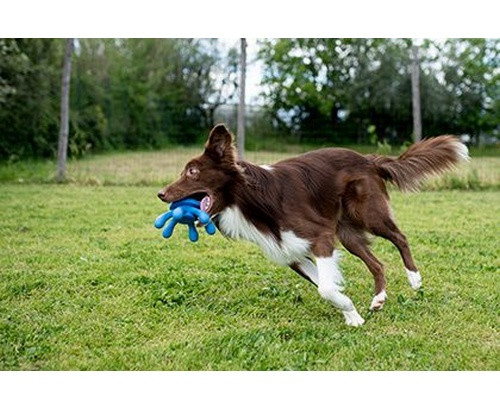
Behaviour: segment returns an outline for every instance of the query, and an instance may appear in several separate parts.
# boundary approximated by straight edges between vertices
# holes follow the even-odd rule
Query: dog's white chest
[[[308,255],[310,247],[310,241],[299,237],[292,231],[281,231],[281,242],[278,242],[272,235],[263,233],[244,217],[240,209],[236,205],[225,209],[220,213],[219,224],[219,228],[223,234],[234,239],[242,239],[247,240],[256,244],[261,248],[268,258],[281,265],[286,265],[303,260]]]

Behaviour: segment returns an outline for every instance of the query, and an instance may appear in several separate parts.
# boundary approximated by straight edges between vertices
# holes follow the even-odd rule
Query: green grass
[[[61,185],[31,185],[0,184],[0,369],[86,369],[91,370],[117,369],[227,369],[410,370],[425,369],[448,370],[500,370],[499,335],[498,239],[500,191],[467,192],[459,191],[426,192],[409,196],[393,193],[393,203],[401,228],[406,232],[424,280],[423,290],[416,293],[409,288],[398,253],[387,241],[375,240],[374,251],[386,263],[389,299],[383,311],[372,315],[367,311],[372,295],[372,278],[360,261],[347,254],[342,263],[347,281],[347,291],[367,321],[362,328],[347,328],[340,313],[319,297],[315,289],[292,271],[269,263],[254,245],[203,235],[196,244],[191,244],[181,226],[169,241],[151,226],[155,216],[166,209],[155,197],[155,187],[104,187]]]
[[[68,165],[68,182],[73,184],[93,186],[161,186],[177,177],[185,164],[190,158],[201,153],[201,147],[180,147],[162,151],[154,151],[132,152],[96,155],[87,157],[83,159],[70,161]],[[440,177],[434,178],[423,186],[423,190],[462,189],[469,189],[480,190],[500,188],[500,156],[481,156],[487,153],[494,155],[496,151],[477,151],[479,156],[475,157],[475,151],[472,152],[473,159],[470,163],[462,165],[452,172]],[[0,182],[7,182],[21,184],[54,182],[56,166],[53,161],[44,161],[24,160],[19,162],[7,163],[0,163]],[[308,147],[288,146],[288,151],[284,152],[258,151],[249,151],[246,156],[247,160],[260,164],[269,164],[298,154]],[[376,148],[363,146],[351,147],[360,152],[376,152]]]

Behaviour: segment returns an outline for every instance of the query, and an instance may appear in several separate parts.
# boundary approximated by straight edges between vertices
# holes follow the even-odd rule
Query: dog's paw
[[[412,289],[417,290],[421,287],[422,283],[422,279],[420,273],[417,271],[413,271],[406,269],[406,272],[408,280]]]
[[[364,320],[354,308],[353,310],[349,311],[341,311],[344,315],[345,319],[347,325],[356,327],[360,326],[365,322]]]
[[[385,291],[381,291],[381,292],[374,296],[374,298],[373,298],[370,306],[370,310],[372,310],[376,311],[382,309],[387,298],[387,295]]]

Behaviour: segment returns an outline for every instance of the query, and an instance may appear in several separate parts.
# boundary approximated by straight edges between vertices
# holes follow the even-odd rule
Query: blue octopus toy
[[[188,234],[189,238],[192,242],[196,242],[199,236],[196,228],[194,224],[197,220],[202,224],[209,235],[215,234],[216,228],[210,218],[209,214],[200,209],[200,202],[192,198],[187,198],[171,203],[169,211],[157,217],[154,224],[157,229],[161,229],[171,217],[171,220],[164,229],[162,234],[164,238],[170,238],[177,223],[180,223],[188,225]]]

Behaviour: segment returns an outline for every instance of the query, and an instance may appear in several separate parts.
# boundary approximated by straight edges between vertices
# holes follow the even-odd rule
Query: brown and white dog
[[[213,127],[203,153],[188,162],[178,180],[162,189],[157,195],[162,201],[171,202],[187,197],[202,199],[202,209],[209,213],[223,235],[236,239],[244,239],[259,245],[268,258],[281,265],[286,265],[317,286],[320,295],[342,311],[348,325],[358,326],[364,323],[350,298],[342,292],[342,276],[339,266],[339,251],[334,248],[339,241],[349,252],[363,260],[374,277],[375,292],[370,309],[381,310],[387,297],[383,266],[370,250],[366,235],[368,233],[388,239],[397,247],[403,260],[408,280],[413,290],[421,287],[421,276],[413,260],[406,237],[397,227],[390,206],[385,181],[393,182],[401,190],[415,190],[424,178],[450,168],[460,161],[468,159],[468,148],[453,136],[440,136],[418,142],[397,158],[373,155],[363,155],[347,149],[329,148],[314,151],[267,166],[258,166],[237,158],[232,136],[223,124]]]

